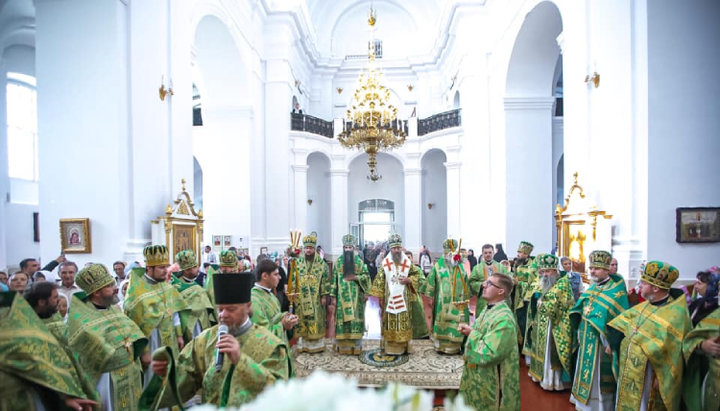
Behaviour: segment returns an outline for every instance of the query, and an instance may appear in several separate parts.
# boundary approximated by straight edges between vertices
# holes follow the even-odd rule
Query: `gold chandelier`
[[[376,69],[375,55],[374,28],[376,20],[374,12],[371,7],[368,22],[371,29],[371,40],[368,45],[368,67],[366,73],[361,74],[358,87],[355,91],[351,105],[352,108],[347,110],[347,118],[350,123],[345,123],[343,132],[338,135],[339,142],[343,147],[364,150],[368,155],[368,165],[371,172],[367,178],[373,181],[379,180],[382,176],[378,174],[376,169],[377,163],[376,155],[379,151],[390,150],[403,145],[406,137],[401,121],[397,119],[398,109],[390,104],[390,90],[380,83],[382,73]]]

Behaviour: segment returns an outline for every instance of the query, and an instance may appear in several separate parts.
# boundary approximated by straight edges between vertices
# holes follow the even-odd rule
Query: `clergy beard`
[[[454,253],[451,252],[447,254],[445,258],[447,263],[450,268],[454,268],[457,266],[457,262],[454,259]]]
[[[394,252],[391,251],[392,259],[395,264],[401,264],[402,260],[402,251]]]
[[[343,275],[350,275],[355,274],[354,254],[354,250],[347,250],[343,252]]]
[[[541,287],[542,285],[543,292],[547,292],[550,289],[555,285],[558,279],[558,275],[553,275],[551,276],[542,276],[541,279]]]
[[[118,304],[120,301],[118,294],[114,294],[110,297],[105,297],[101,300],[102,304],[105,308],[111,307],[110,306]]]
[[[51,317],[58,311],[57,306],[55,307],[47,307],[46,311],[41,313],[38,313],[39,318],[44,319],[50,318]]]

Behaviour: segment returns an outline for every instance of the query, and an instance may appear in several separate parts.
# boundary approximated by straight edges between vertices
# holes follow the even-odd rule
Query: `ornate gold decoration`
[[[596,245],[598,220],[610,220],[613,216],[603,211],[598,210],[594,204],[590,204],[582,188],[578,183],[578,173],[574,172],[574,184],[570,189],[563,206],[557,203],[555,213],[558,244],[558,256],[569,256],[582,273],[585,269],[586,250],[592,250]]]
[[[172,84],[167,88],[165,87],[164,80],[164,76],[162,76],[161,79],[161,85],[158,90],[160,101],[164,101],[167,96],[173,96],[174,92],[172,88]]]
[[[164,232],[164,240],[155,238],[153,243],[166,245],[169,251],[170,258],[173,259],[180,251],[191,249],[199,260],[202,248],[203,224],[204,223],[202,210],[194,210],[194,204],[185,188],[186,180],[182,178],[181,183],[181,192],[174,201],[173,204],[169,204],[165,210],[165,215],[159,217],[151,221],[151,225],[159,227],[157,232],[153,227],[153,232],[159,234]]]
[[[379,151],[390,150],[404,144],[406,136],[401,123],[397,118],[398,109],[390,104],[390,91],[380,83],[382,74],[376,67],[374,41],[374,28],[376,21],[375,13],[371,7],[368,24],[371,28],[371,40],[368,47],[368,63],[367,72],[360,75],[358,87],[355,91],[351,109],[347,110],[347,118],[351,123],[345,123],[343,132],[339,134],[338,140],[343,147],[363,150],[369,155],[368,164],[371,174],[367,177],[372,181],[378,181],[381,177],[376,171],[377,162],[376,156]]]
[[[597,89],[599,86],[600,80],[600,76],[597,72],[593,72],[593,74],[591,75],[586,75],[584,82],[588,83],[592,82]]]
[[[181,203],[179,207],[178,208],[178,214],[187,215],[189,215],[189,212],[185,203]]]

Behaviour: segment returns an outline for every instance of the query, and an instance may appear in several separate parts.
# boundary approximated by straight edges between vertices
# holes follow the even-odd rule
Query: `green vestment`
[[[321,297],[330,294],[331,283],[328,273],[328,264],[316,253],[313,261],[306,260],[304,255],[296,259],[296,265],[292,284],[288,283],[287,288],[287,294],[299,293],[294,305],[294,312],[298,317],[298,323],[294,330],[295,335],[311,340],[316,340],[324,338],[326,334],[326,309],[321,303]]]
[[[700,348],[701,343],[708,339],[720,337],[720,309],[716,309],[699,322],[694,329],[687,334],[683,342],[683,352],[686,363],[685,372],[683,379],[683,399],[687,409],[692,410],[715,411],[720,409],[720,358],[707,355]]]
[[[484,260],[480,260],[473,268],[471,272],[468,285],[472,296],[477,296],[477,300],[475,310],[476,317],[479,316],[486,305],[486,300],[481,297],[483,283],[486,281],[489,276],[496,273],[509,274],[505,266],[493,260],[488,265]]]
[[[495,410],[512,411],[520,409],[519,362],[517,343],[517,327],[513,312],[504,300],[489,308],[487,306],[480,312],[467,339],[464,354],[464,367],[459,390],[467,404],[478,410]]]
[[[602,339],[607,343],[606,324],[629,307],[625,282],[621,276],[611,274],[607,281],[601,285],[593,284],[586,291],[582,293],[574,307],[569,311],[571,326],[569,338],[573,340],[573,350],[577,349],[577,360],[573,384],[572,393],[576,399],[587,405],[590,397],[594,379],[600,378],[600,388],[603,395],[613,396],[616,389],[616,381],[612,372],[612,356],[605,353],[605,349]],[[598,358],[601,362],[600,366],[601,376],[595,376]]]
[[[88,378],[79,374],[71,359],[57,340],[21,295],[11,291],[0,293],[0,410],[17,411],[34,411],[36,407],[35,399],[40,399],[46,409],[64,409],[64,397],[73,397],[98,400],[96,393],[84,391],[82,380]]]
[[[545,366],[547,342],[551,338],[550,352],[551,368],[558,372],[566,371],[569,379],[573,369],[572,356],[572,341],[570,335],[570,320],[567,312],[575,303],[571,287],[566,274],[562,275],[550,289],[543,293],[539,277],[534,284],[533,289],[526,294],[526,304],[529,308],[527,318],[527,327],[523,350],[523,354],[530,356],[531,360],[529,374],[539,381],[543,381]]]
[[[365,330],[365,319],[364,315],[365,303],[365,295],[369,292],[371,287],[369,274],[366,266],[357,254],[354,256],[356,280],[346,281],[343,277],[343,257],[342,255],[337,259],[333,269],[333,279],[329,287],[330,293],[336,300],[337,305],[336,314],[336,340],[361,340]]]
[[[414,326],[419,325],[418,321],[413,317],[419,315],[412,310],[418,301],[417,291],[419,286],[419,280],[422,275],[417,267],[412,264],[408,259],[404,259],[407,263],[404,271],[402,265],[397,265],[387,256],[379,268],[369,294],[381,299],[384,305],[381,309],[383,314],[381,334],[384,342],[407,348],[407,343],[414,337]],[[387,263],[392,265],[393,272],[401,272],[412,282],[402,288],[402,300],[397,299],[398,310],[391,308],[392,313],[387,310],[388,305],[394,304],[391,298],[392,294],[386,276]],[[421,323],[425,324],[424,314]],[[425,329],[427,335],[427,325]]]
[[[287,335],[282,325],[281,321],[286,313],[282,312],[278,299],[274,294],[263,289],[256,285],[251,291],[252,311],[253,313],[251,319],[254,324],[268,329],[273,334],[281,340],[287,345]]]
[[[526,333],[526,325],[528,314],[528,307],[525,303],[525,297],[535,282],[538,277],[537,272],[537,265],[535,257],[530,256],[525,264],[514,267],[513,273],[513,277],[515,281],[515,286],[512,294],[513,302],[512,307],[515,312],[519,331],[519,340],[521,343]]]
[[[138,358],[144,350],[148,342],[140,328],[116,306],[111,306],[106,309],[98,309],[89,301],[79,299],[82,294],[75,294],[68,317],[68,343],[73,352],[77,353],[80,363],[89,376],[94,386],[98,384],[102,375],[109,372],[113,397],[111,402],[116,409],[125,410],[137,410],[142,388],[142,369]]]
[[[204,288],[213,307],[215,309],[214,284],[212,278],[215,275],[221,274],[220,266],[215,264],[211,264],[208,268],[204,282]],[[217,312],[215,312],[216,318],[217,316]]]
[[[451,354],[458,353],[465,336],[456,329],[460,323],[469,323],[469,309],[467,303],[464,307],[453,303],[469,300],[470,296],[469,287],[467,294],[463,287],[461,277],[467,279],[463,264],[457,264],[456,269],[451,273],[445,263],[445,257],[441,257],[435,264],[426,279],[425,286],[420,292],[433,299],[433,312],[431,336],[435,343],[437,350]],[[453,301],[453,280],[455,284],[455,298]]]
[[[189,308],[187,311],[182,311],[180,317],[184,340],[187,342],[193,338],[200,332],[217,323],[214,307],[211,302],[206,291],[198,284],[193,280],[189,281],[183,278],[180,272],[178,276],[174,275],[171,278],[171,283],[179,293]]]
[[[67,346],[68,342],[68,330],[67,325],[62,317],[58,311],[50,317],[42,320],[48,329],[55,337],[57,339],[61,346]]]
[[[206,330],[185,346],[177,360],[175,374],[179,396],[184,403],[200,392],[203,403],[213,404],[220,407],[238,407],[251,401],[268,386],[279,380],[287,380],[291,374],[291,362],[287,354],[289,349],[286,344],[265,328],[253,323],[251,328],[236,338],[240,345],[240,358],[235,366],[226,355],[221,371],[217,372],[215,366],[218,325],[214,326]],[[174,405],[167,388],[161,402],[163,406]],[[164,385],[173,378],[167,378],[163,381]]]
[[[173,322],[173,314],[189,310],[184,300],[173,286],[163,281],[153,284],[145,277],[145,268],[131,270],[131,278],[123,305],[125,314],[137,324],[147,338],[151,339],[153,331],[157,329],[160,337],[159,346],[169,346],[176,354],[178,350],[178,337],[182,336],[181,328],[176,326]]]
[[[682,347],[684,337],[692,328],[684,293],[678,289],[671,289],[669,298],[661,305],[653,305],[646,301],[626,310],[608,323],[608,335],[611,346],[619,358],[619,368],[616,373],[618,379],[617,400],[617,410],[622,411],[638,410],[641,404],[648,365],[653,367],[653,375],[658,381],[659,389],[651,388],[648,400],[648,410],[679,410],[682,387],[683,366]]]

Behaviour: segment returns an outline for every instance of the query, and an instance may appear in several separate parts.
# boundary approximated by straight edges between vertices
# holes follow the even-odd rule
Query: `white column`
[[[422,230],[422,169],[418,167],[413,168],[407,168],[404,170],[405,180],[404,184],[405,186],[405,227],[403,241],[406,248],[416,251],[421,244]]]
[[[462,199],[460,187],[460,172],[462,163],[458,161],[448,161],[444,163],[446,170],[447,192],[447,235],[457,239],[462,235],[460,213]]]
[[[292,167],[293,173],[294,191],[293,224],[292,228],[301,230],[304,234],[307,230],[307,176],[309,165],[295,164]]]
[[[287,103],[292,100],[292,77],[290,68],[287,60],[278,58],[266,61],[266,73],[264,115],[265,165],[264,171],[266,208],[265,221],[266,234],[264,244],[256,244],[257,247],[267,245],[270,250],[286,248],[289,241],[290,216],[294,213],[288,200],[292,193],[290,182],[292,172],[289,167],[291,160],[289,147],[290,117]]]
[[[505,101],[507,152],[507,189],[506,194],[507,208],[507,240],[506,250],[511,250],[519,241],[526,240],[534,243],[536,252],[549,252],[552,247],[552,232],[555,228],[553,220],[552,177],[552,108],[554,104],[554,97],[507,97]],[[565,175],[574,171],[566,169]]]
[[[330,172],[331,190],[331,198],[333,199],[331,209],[331,245],[332,255],[337,256],[342,255],[342,237],[349,232],[348,219],[348,176],[349,172],[345,169],[331,168]]]

